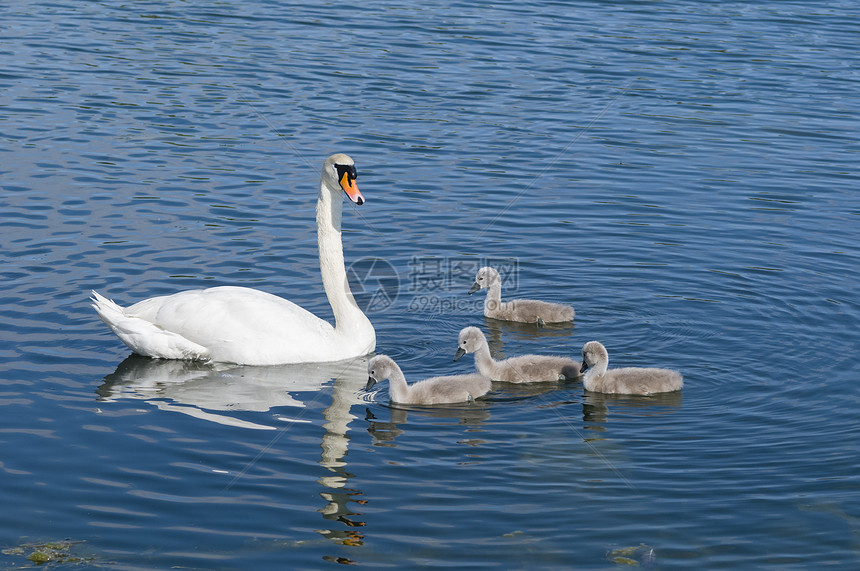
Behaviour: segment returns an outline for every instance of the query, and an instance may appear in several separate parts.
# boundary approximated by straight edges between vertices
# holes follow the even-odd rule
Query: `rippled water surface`
[[[134,2],[59,2],[3,4],[0,83],[0,356],[0,567],[19,569],[44,542],[69,541],[68,553],[112,569],[322,569],[350,563],[373,568],[468,568],[855,569],[860,567],[860,423],[858,417],[858,215],[858,18],[851,2],[516,2],[496,5]],[[395,357],[409,379],[471,371],[471,356],[452,363],[458,330],[469,324],[483,328],[497,357],[531,353],[578,355],[583,342],[599,338],[609,349],[614,366],[663,366],[684,373],[684,392],[653,397],[613,397],[584,392],[580,382],[527,386],[496,385],[487,400],[434,408],[389,406],[388,385],[366,394],[366,360],[317,366],[248,367],[155,361],[131,355],[87,305],[90,288],[124,303],[185,289],[235,283],[276,293],[330,319],[317,262],[314,210],[322,160],[337,150],[354,156],[366,205],[344,207],[344,241],[354,289],[377,329],[377,350]],[[506,269],[505,294],[574,304],[576,325],[535,328],[483,319],[480,294],[466,295],[476,269],[487,262]]]

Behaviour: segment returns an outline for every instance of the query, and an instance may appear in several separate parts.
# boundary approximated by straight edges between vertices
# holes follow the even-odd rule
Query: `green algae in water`
[[[63,564],[82,564],[92,561],[92,558],[87,559],[71,554],[71,550],[73,546],[84,542],[81,541],[60,541],[58,542],[30,543],[22,544],[19,546],[2,550],[3,554],[8,555],[24,557],[33,563],[39,566],[52,563]]]
[[[607,554],[607,559],[614,563],[621,565],[637,566],[642,565],[651,567],[655,562],[656,557],[652,548],[643,543],[637,546],[628,547],[611,550]]]

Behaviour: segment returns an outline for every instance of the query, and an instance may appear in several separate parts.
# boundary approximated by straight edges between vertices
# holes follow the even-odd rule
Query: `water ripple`
[[[858,264],[856,249],[856,40],[848,3],[803,4],[584,3],[574,11],[553,1],[491,6],[389,4],[327,13],[314,6],[145,4],[111,5],[58,2],[3,8],[5,69],[0,73],[2,129],[0,351],[0,424],[2,495],[9,537],[74,537],[117,566],[274,567],[319,567],[319,560],[376,567],[428,565],[603,568],[621,558],[668,567],[858,567],[855,544],[858,481],[853,440]],[[585,394],[579,382],[494,388],[487,398],[467,406],[405,407],[391,405],[387,388],[365,393],[366,359],[328,368],[250,368],[133,358],[88,308],[88,291],[96,287],[123,303],[189,288],[238,283],[282,295],[330,319],[319,274],[313,215],[322,158],[341,149],[356,158],[366,205],[343,210],[346,261],[383,260],[397,273],[396,300],[368,311],[378,334],[377,352],[394,356],[410,380],[473,370],[471,358],[452,362],[458,331],[469,324],[483,328],[497,357],[531,353],[577,355],[586,340],[603,340],[615,366],[662,366],[684,373],[683,393],[640,397]],[[505,294],[574,304],[576,323],[539,329],[483,319],[480,296],[466,295],[475,266],[489,259],[517,265]],[[426,288],[420,264],[436,259],[440,282]],[[3,551],[5,566],[24,564]]]

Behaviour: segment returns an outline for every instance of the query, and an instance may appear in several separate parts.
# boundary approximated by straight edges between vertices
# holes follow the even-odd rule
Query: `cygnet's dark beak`
[[[584,373],[588,368],[589,366],[585,360],[583,360],[582,365],[580,369],[580,374]]]
[[[458,348],[452,361],[456,361],[464,355],[466,354],[466,352],[462,347],[458,347]]]
[[[470,295],[481,289],[481,288],[480,284],[476,281],[468,292]]]
[[[377,382],[378,381],[371,376],[369,376],[368,379],[366,386],[364,388],[365,391],[369,391]]]

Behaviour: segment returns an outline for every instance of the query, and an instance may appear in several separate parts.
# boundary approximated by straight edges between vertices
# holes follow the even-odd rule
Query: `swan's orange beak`
[[[340,185],[351,201],[361,206],[364,203],[364,199],[357,186],[355,178],[351,177],[349,172],[344,171],[339,181]]]

